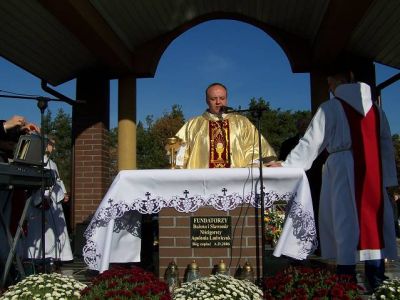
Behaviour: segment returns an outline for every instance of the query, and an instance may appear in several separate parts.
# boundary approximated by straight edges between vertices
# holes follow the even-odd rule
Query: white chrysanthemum
[[[184,283],[181,288],[174,290],[174,300],[183,299],[187,300],[192,299],[195,297],[202,300],[208,300],[212,299],[219,300],[228,299],[237,300],[252,299],[254,300],[261,299],[262,291],[251,282],[238,280],[230,276],[218,274],[219,275],[213,275],[190,282]]]
[[[53,273],[51,274],[37,274],[31,275],[22,280],[14,286],[9,286],[7,291],[0,298],[0,300],[38,299],[37,300],[45,299],[52,300],[69,299],[67,300],[80,299],[80,291],[87,286],[70,277],[66,278],[63,274]],[[75,293],[73,297],[71,297],[73,292]]]
[[[393,279],[385,280],[382,285],[378,288],[372,296],[371,299],[400,299],[400,280],[399,278],[395,278]]]

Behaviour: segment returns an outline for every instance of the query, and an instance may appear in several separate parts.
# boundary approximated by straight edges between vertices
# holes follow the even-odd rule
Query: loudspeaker
[[[13,159],[15,163],[20,163],[40,166],[42,162],[41,140],[41,136],[36,134],[32,134],[30,135],[21,135],[18,142],[17,146],[15,150]]]

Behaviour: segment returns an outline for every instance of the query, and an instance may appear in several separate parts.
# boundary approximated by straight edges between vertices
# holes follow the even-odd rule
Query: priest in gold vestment
[[[200,168],[229,168],[246,167],[250,166],[259,159],[259,152],[258,131],[252,123],[245,117],[236,113],[224,113],[222,108],[227,106],[227,89],[222,83],[212,83],[206,90],[206,101],[209,108],[201,115],[193,118],[186,122],[176,135],[181,141],[182,145],[178,152],[175,164],[179,167],[191,169]],[[261,135],[261,143],[262,157],[264,158],[276,156],[275,152],[264,137]]]

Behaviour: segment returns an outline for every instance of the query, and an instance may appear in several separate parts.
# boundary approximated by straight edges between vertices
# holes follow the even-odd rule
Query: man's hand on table
[[[282,167],[282,162],[280,161],[272,161],[268,163],[265,165],[268,167]]]

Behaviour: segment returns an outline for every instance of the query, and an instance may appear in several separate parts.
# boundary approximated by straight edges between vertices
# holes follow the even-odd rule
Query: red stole
[[[230,152],[229,129],[229,120],[222,120],[220,121],[209,121],[209,136],[210,140],[209,159],[209,168],[230,168]]]
[[[380,149],[379,122],[379,113],[377,108],[374,104],[365,117],[359,113],[346,102],[341,101],[347,117],[351,133],[354,167],[355,196],[358,213],[360,231],[359,250],[370,249],[380,249],[384,248],[383,230],[383,213],[384,209],[382,185],[382,174]]]

